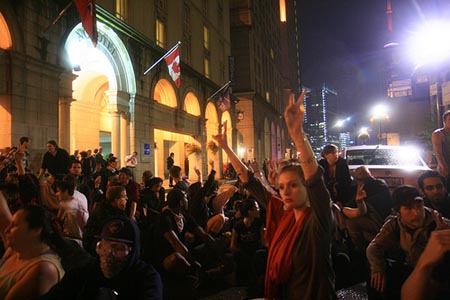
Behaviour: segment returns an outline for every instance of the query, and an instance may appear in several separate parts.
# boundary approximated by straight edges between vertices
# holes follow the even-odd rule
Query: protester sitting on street
[[[56,214],[59,208],[59,201],[54,189],[54,184],[56,179],[53,175],[49,174],[45,174],[45,180],[41,183],[40,188],[40,204],[41,204],[48,208],[53,212]],[[57,178],[62,180],[62,177]]]
[[[125,187],[128,199],[127,206],[126,210],[128,215],[131,211],[131,208],[133,204],[137,207],[137,206],[142,207],[142,205],[140,202],[140,186],[137,182],[132,179],[132,173],[130,169],[126,168],[121,168],[118,172],[118,178],[121,185]],[[138,217],[140,220],[140,216],[138,212]]]
[[[48,294],[44,295],[41,299],[48,300],[53,299],[57,300],[62,299],[68,300],[87,299],[148,300],[162,300],[162,285],[160,276],[152,266],[147,264],[140,259],[140,233],[134,221],[124,217],[116,217],[108,220],[99,233],[99,240],[96,245],[96,249],[99,259],[93,259],[87,264],[66,274],[61,282],[53,287]]]
[[[194,170],[199,178],[199,180],[189,186],[189,202],[188,209],[190,213],[194,218],[197,223],[205,230],[212,215],[207,202],[206,196],[212,188],[215,178],[216,173],[215,168],[214,161],[210,160],[209,165],[212,166],[207,180],[203,185],[202,180],[201,172],[196,167]]]
[[[101,178],[100,187],[104,192],[106,189],[107,182],[110,177],[113,176],[117,175],[117,167],[118,161],[117,163],[117,158],[113,156],[106,161],[106,166],[101,169],[99,173],[100,173]],[[96,177],[95,175],[94,178]]]
[[[319,160],[319,165],[323,167],[324,171],[324,181],[334,203],[338,203],[342,206],[348,206],[350,202],[354,197],[355,192],[352,186],[352,181],[349,169],[346,160],[339,156],[338,147],[332,144],[327,144],[323,149],[321,153],[322,159]]]
[[[82,239],[83,231],[89,216],[87,211],[87,207],[83,206],[74,196],[75,184],[74,178],[70,175],[68,175],[62,180],[57,180],[55,183],[56,192],[59,202],[59,210],[57,216],[58,219],[62,225],[63,233],[66,239],[70,240],[76,243],[82,248]]]
[[[61,259],[58,254],[59,246],[65,243],[53,221],[54,219],[42,206],[26,206],[18,210],[12,217],[2,193],[0,191],[0,234],[5,245],[6,251],[0,261],[0,299],[35,299],[44,294],[64,276],[64,270],[61,264]]]
[[[239,209],[242,218],[238,221],[237,221],[232,230],[231,244],[230,246],[236,265],[236,283],[242,286],[255,286],[257,280],[256,263],[257,251],[264,248],[264,241],[263,237],[264,233],[264,223],[260,218],[260,211],[259,206],[255,200],[249,197],[248,199],[242,200],[242,204]]]
[[[101,229],[106,220],[114,217],[121,216],[126,216],[126,211],[125,213],[128,198],[126,192],[125,188],[122,186],[111,186],[106,192],[106,200],[97,204],[93,212],[91,213],[83,232],[83,247],[91,254],[95,255],[95,236],[100,234]]]
[[[333,235],[333,220],[330,207],[331,200],[322,178],[322,170],[318,165],[303,128],[305,110],[302,104],[306,91],[304,91],[295,103],[293,93],[290,98],[284,114],[289,133],[297,148],[300,164],[289,163],[281,169],[278,179],[280,195],[268,186],[264,186],[244,164],[228,145],[227,133],[227,121],[222,125],[223,131],[213,137],[226,153],[242,182],[246,184],[251,193],[262,206],[267,206],[267,227],[265,236],[269,247],[265,284],[265,298],[296,299],[337,299],[334,289],[334,273],[331,265],[330,246]]]
[[[174,283],[178,286],[182,282],[189,290],[194,285],[199,285],[201,269],[208,267],[211,262],[217,261],[216,253],[209,250],[215,242],[214,238],[208,234],[197,224],[192,216],[187,211],[187,202],[186,195],[181,189],[172,189],[167,196],[167,206],[160,215],[155,231],[155,238],[153,244],[153,258],[154,264],[161,273],[165,287],[170,294]],[[195,249],[189,246],[186,237],[188,232],[196,239],[208,247],[199,246]],[[192,282],[186,281],[188,275]]]
[[[169,173],[175,184],[176,185],[172,185],[171,187],[179,189],[185,192],[186,193],[188,193],[189,187],[189,183],[185,180],[183,180],[181,167],[175,165],[170,168]]]
[[[30,204],[37,204],[39,197],[39,182],[34,174],[28,172],[27,173],[23,163],[26,154],[25,151],[21,151],[19,146],[18,151],[15,151],[13,159],[15,160],[15,165],[7,168],[15,171],[11,173],[9,172],[5,183],[17,191],[16,195],[18,196],[12,206],[19,207]],[[16,211],[14,209],[13,213]]]
[[[92,206],[92,199],[93,187],[94,183],[92,177],[88,176],[84,176],[82,173],[82,166],[80,161],[71,161],[69,170],[69,174],[75,177],[76,190],[83,194],[87,200],[87,206],[90,207]]]
[[[140,197],[140,202],[142,206],[137,208],[143,211],[146,210],[153,210],[157,212],[161,212],[163,207],[166,205],[165,196],[165,190],[163,186],[163,179],[159,177],[154,177],[147,180],[145,184],[145,188],[141,190]],[[148,215],[148,213],[144,213],[144,215]]]
[[[370,264],[371,274],[371,285],[377,292],[382,293],[390,299],[398,299],[400,296],[400,290],[403,283],[410,274],[417,262],[425,247],[432,232],[437,229],[440,224],[450,224],[449,220],[441,218],[438,213],[424,206],[424,202],[416,188],[411,186],[400,186],[395,189],[392,195],[394,203],[394,211],[397,213],[386,221],[380,231],[368,246],[366,252],[367,258]],[[394,260],[395,264],[388,268],[387,261],[388,258]],[[394,250],[398,250],[401,252],[392,254]],[[435,220],[439,220],[438,224]]]
[[[345,218],[345,225],[355,248],[359,252],[364,252],[368,245],[379,231],[384,222],[385,218],[389,215],[393,206],[390,190],[384,180],[373,178],[367,166],[359,166],[354,173],[355,180],[358,184],[356,197],[355,199],[357,207],[343,207],[341,210]]]
[[[140,186],[141,184],[141,189],[145,188],[145,182],[150,179],[154,177],[154,174],[149,170],[147,170],[143,172],[141,181]]]
[[[450,274],[450,262],[449,258],[450,246],[450,228],[443,230],[437,230],[432,232],[426,246],[413,271],[404,284],[401,291],[402,300],[421,300],[426,299],[431,300],[450,299],[450,287],[449,282]]]
[[[445,177],[439,173],[435,171],[426,171],[419,176],[418,181],[418,185],[422,194],[424,197],[424,202],[425,206],[438,211],[444,217],[448,219],[450,218],[450,196],[448,193],[446,186],[447,185]]]

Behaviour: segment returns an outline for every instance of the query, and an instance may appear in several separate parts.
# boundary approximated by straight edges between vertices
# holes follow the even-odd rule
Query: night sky
[[[379,102],[386,95],[385,82],[383,75],[384,64],[383,47],[387,39],[386,2],[382,0],[299,0],[302,44],[301,54],[302,70],[302,79],[305,86],[312,88],[321,87],[323,83],[337,91],[339,95],[338,111],[336,116],[343,117],[352,116],[357,125],[361,126],[368,122],[369,107],[371,103]]]
[[[370,111],[375,104],[387,100],[387,84],[386,73],[387,59],[386,50],[382,47],[389,42],[398,42],[406,51],[410,51],[406,41],[411,34],[426,23],[436,18],[450,19],[450,0],[391,0],[393,12],[393,33],[388,32],[386,9],[386,0],[298,0],[299,8],[301,40],[301,67],[303,84],[310,88],[320,88],[324,83],[338,92],[338,108],[336,112],[330,112],[337,118],[352,117],[354,127],[369,125]],[[403,66],[405,70],[414,67],[407,62]],[[406,55],[399,60],[407,60]]]

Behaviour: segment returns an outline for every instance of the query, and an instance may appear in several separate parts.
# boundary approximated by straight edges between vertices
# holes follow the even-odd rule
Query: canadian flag
[[[175,84],[177,88],[179,88],[181,84],[180,66],[179,47],[177,46],[169,55],[165,57],[165,60],[167,64],[169,73]]]
[[[85,30],[89,36],[94,46],[96,48],[98,35],[96,24],[96,15],[95,0],[75,0],[75,4],[79,14],[83,26]]]

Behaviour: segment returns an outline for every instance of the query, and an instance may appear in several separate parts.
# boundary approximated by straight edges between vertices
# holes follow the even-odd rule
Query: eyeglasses
[[[96,250],[97,254],[102,255],[112,253],[113,256],[117,258],[123,258],[127,256],[130,253],[131,249],[127,244],[120,242],[113,242],[102,240],[96,244]]]
[[[444,185],[440,183],[441,184],[431,185],[425,186],[424,189],[428,191],[432,191],[434,189],[439,190],[443,189]]]

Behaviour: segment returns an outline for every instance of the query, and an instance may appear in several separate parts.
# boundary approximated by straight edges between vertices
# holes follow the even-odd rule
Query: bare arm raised
[[[316,173],[318,168],[318,164],[313,152],[311,146],[303,129],[303,125],[304,119],[305,109],[302,103],[307,92],[306,90],[301,93],[296,102],[294,102],[294,94],[290,94],[289,102],[285,110],[284,115],[287,127],[290,135],[294,142],[296,147],[299,152],[299,160],[301,164],[303,171],[305,179],[306,181],[310,178]]]
[[[239,176],[240,180],[244,183],[248,183],[249,177],[248,173],[249,171],[246,165],[242,163],[242,162],[234,151],[229,147],[227,139],[227,121],[225,121],[222,125],[222,133],[220,133],[212,137],[217,141],[217,142],[221,148],[225,151],[233,167]]]

